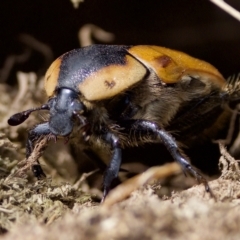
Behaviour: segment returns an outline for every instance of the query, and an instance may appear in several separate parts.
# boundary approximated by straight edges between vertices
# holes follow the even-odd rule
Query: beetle
[[[8,124],[13,126],[18,125],[27,119],[32,112],[39,110],[48,110],[50,115],[48,121],[38,124],[29,131],[26,146],[26,158],[30,156],[37,141],[42,136],[69,138],[75,132],[80,140],[107,165],[103,181],[103,199],[107,196],[113,181],[118,175],[122,161],[122,149],[139,146],[149,143],[156,143],[163,144],[169,152],[174,160],[178,162],[184,170],[195,176],[199,182],[204,183],[206,190],[210,190],[208,184],[203,176],[191,166],[187,157],[181,149],[181,145],[187,145],[204,135],[210,136],[212,127],[219,128],[217,122],[224,119],[224,106],[228,105],[231,100],[238,98],[232,96],[237,92],[235,87],[231,87],[215,67],[204,61],[192,57],[182,52],[158,46],[140,45],[135,46],[115,45],[92,45],[67,52],[55,60],[48,69],[45,76],[45,90],[49,100],[40,107],[31,109],[15,114],[9,118]],[[32,168],[33,172],[38,179],[45,176],[40,164],[35,164]]]

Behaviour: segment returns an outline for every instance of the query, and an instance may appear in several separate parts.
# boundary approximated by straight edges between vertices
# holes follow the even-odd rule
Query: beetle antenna
[[[8,124],[12,126],[16,126],[24,122],[29,116],[32,112],[39,110],[49,110],[49,106],[46,104],[42,105],[41,107],[29,109],[25,111],[18,113],[15,114],[11,116],[8,120]]]

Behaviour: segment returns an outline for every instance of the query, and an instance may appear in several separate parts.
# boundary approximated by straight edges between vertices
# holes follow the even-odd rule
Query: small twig
[[[232,155],[237,156],[239,155],[239,151],[240,137],[240,132],[236,138],[235,138],[233,143],[231,145],[229,151]],[[237,118],[238,114],[239,116],[240,104],[238,104],[236,110],[236,118],[239,122],[239,118]],[[235,124],[234,122],[234,126],[235,128]],[[225,143],[228,144],[230,143]]]
[[[29,87],[36,84],[37,77],[35,73],[28,73],[18,72],[17,74],[17,78],[18,82],[19,90],[10,107],[8,108],[10,109],[5,116],[0,124],[0,129],[3,129],[7,127],[8,126],[7,121],[10,116],[17,110],[21,109],[22,106],[26,100],[26,97],[29,93]]]
[[[33,73],[29,73],[17,72],[17,77],[19,89],[18,93],[14,100],[12,104],[12,108],[18,108],[19,104],[20,101],[24,99],[24,96],[26,96],[28,89],[29,83],[32,81],[36,82],[36,75]]]
[[[238,163],[228,152],[222,143],[219,143],[220,152],[224,158],[228,160],[230,163],[230,164],[234,166],[237,171],[239,171],[239,168]]]
[[[74,189],[78,189],[79,187],[82,183],[84,181],[90,176],[94,174],[99,171],[99,169],[95,169],[97,170],[94,170],[88,173],[83,173],[80,178],[73,186]]]
[[[0,212],[7,213],[13,213],[15,211],[7,209],[2,207],[0,207]]]
[[[27,61],[30,57],[31,51],[30,49],[25,49],[25,50],[22,54],[18,55],[11,55],[7,56],[6,60],[4,62],[2,69],[0,69],[0,82],[7,82],[7,80],[14,66],[15,65],[19,63],[23,63]]]
[[[46,44],[42,42],[41,42],[32,36],[24,33],[25,34],[20,34],[18,38],[21,43],[25,46],[23,53],[19,54],[20,55],[14,54],[7,56],[2,69],[0,69],[0,82],[6,82],[14,66],[21,63],[26,63],[30,58],[32,54],[32,50],[36,51],[43,55],[44,59],[44,63],[42,67],[45,70],[50,64],[53,60],[53,53],[50,47]]]
[[[29,157],[28,159],[25,159],[18,164],[20,165],[24,165],[14,173],[10,175],[6,178],[6,180],[12,177],[21,176],[29,169],[31,169],[33,165],[38,164],[38,159],[41,157],[43,150],[45,147],[48,140],[48,137],[44,136],[45,137],[41,137],[41,138],[37,144],[36,144],[32,153]]]
[[[26,45],[27,47],[36,51],[43,55],[44,59],[44,64],[43,68],[44,68],[48,67],[53,60],[54,59],[54,55],[52,49],[46,44],[38,40],[32,36],[28,34],[24,33],[19,35],[19,41]]]
[[[230,15],[232,16],[239,21],[240,21],[240,12],[235,9],[228,4],[222,0],[209,0],[213,3],[219,7]]]
[[[83,26],[82,26],[79,31],[78,34],[79,42],[81,47],[88,46],[94,43],[92,37],[93,37],[98,40],[106,43],[110,42],[114,40],[114,34],[111,33],[106,31],[95,25],[91,24],[87,24]]]
[[[237,109],[231,110],[232,109],[227,109],[227,110],[232,112],[232,113],[229,126],[226,138],[224,139],[213,140],[213,143],[219,143],[217,144],[221,143],[223,145],[229,145],[231,142],[232,141],[235,129],[235,125],[236,123],[237,117],[239,114],[239,107],[238,105]]]
[[[103,205],[108,207],[111,206],[116,203],[123,200],[128,197],[133,191],[142,186],[148,182],[153,179],[161,179],[181,172],[181,168],[178,163],[173,162],[175,163],[164,164],[166,165],[155,167],[153,167],[149,169],[143,173],[131,178],[118,186],[111,191],[108,195],[103,203]]]
[[[222,155],[219,160],[219,165],[222,165],[222,173],[221,178],[230,178],[235,179],[235,176],[240,174],[239,163],[239,161],[235,160],[228,152],[225,147],[220,141],[219,143],[219,147],[221,155]]]
[[[72,3],[75,9],[76,8],[77,9],[79,7],[80,3],[84,2],[84,0],[70,0]]]

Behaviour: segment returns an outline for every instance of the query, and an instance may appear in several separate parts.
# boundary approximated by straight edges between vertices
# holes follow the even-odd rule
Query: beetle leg
[[[112,158],[109,165],[106,170],[104,175],[103,186],[103,196],[102,200],[103,202],[108,193],[110,189],[112,183],[114,179],[116,179],[118,176],[119,171],[122,160],[122,151],[120,147],[119,140],[119,139],[117,136],[110,132],[108,132],[105,136],[104,140],[109,144],[110,144],[112,152]]]
[[[50,131],[48,121],[47,123],[43,123],[36,126],[32,129],[29,132],[26,147],[26,158],[28,158],[31,154],[34,148],[34,144],[42,135],[46,135],[50,134]],[[36,177],[39,179],[40,179],[46,176],[41,167],[39,163],[38,161],[38,163],[33,165],[32,167],[32,171],[35,177]]]
[[[126,125],[131,126],[129,130],[130,132],[129,136],[134,138],[134,142],[140,140],[146,142],[158,141],[160,140],[164,145],[172,156],[175,161],[179,163],[182,167],[184,172],[187,171],[191,174],[194,175],[198,182],[203,183],[207,192],[211,191],[210,190],[207,180],[191,166],[186,157],[182,154],[178,145],[174,138],[168,132],[163,129],[160,128],[156,123],[148,121],[142,120],[135,120],[133,123],[132,120],[130,125]]]

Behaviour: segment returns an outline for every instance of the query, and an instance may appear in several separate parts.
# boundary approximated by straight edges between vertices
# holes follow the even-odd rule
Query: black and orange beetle
[[[221,119],[224,112],[224,105],[228,105],[230,101],[239,97],[234,88],[229,87],[229,83],[225,80],[218,70],[208,63],[194,58],[184,53],[166,48],[155,46],[125,46],[103,45],[92,45],[67,52],[54,61],[48,70],[45,77],[45,87],[46,93],[49,98],[48,102],[39,108],[32,109],[13,115],[8,121],[9,125],[17,125],[26,120],[33,111],[40,110],[48,110],[50,114],[49,121],[37,125],[29,131],[26,149],[26,156],[29,157],[37,140],[43,135],[58,137],[69,138],[74,131],[85,141],[86,147],[97,154],[107,166],[103,185],[104,189],[103,198],[107,195],[113,181],[118,175],[122,159],[122,149],[141,145],[147,143],[159,143],[164,145],[170,153],[173,159],[179,163],[183,169],[194,175],[199,181],[204,183],[208,191],[208,183],[190,164],[187,158],[179,148],[178,136],[181,136],[181,143],[185,144],[203,135],[207,135],[217,119]],[[34,175],[39,178],[45,175],[40,165],[33,165]],[[109,150],[111,157],[106,159],[103,154]]]

